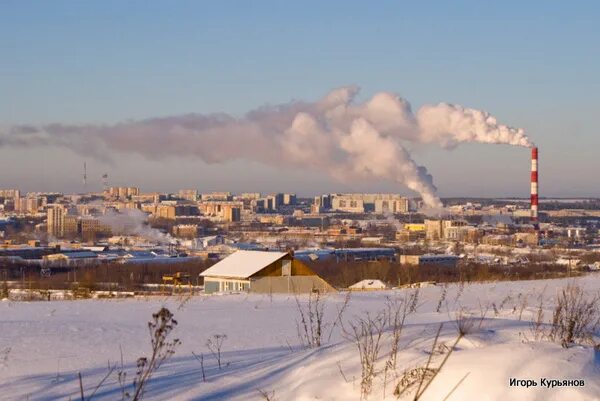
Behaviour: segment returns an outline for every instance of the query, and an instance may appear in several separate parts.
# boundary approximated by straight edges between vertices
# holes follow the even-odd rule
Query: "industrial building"
[[[418,266],[429,265],[439,265],[443,266],[456,267],[459,259],[459,257],[452,255],[400,255],[400,263],[402,264]]]
[[[449,220],[425,219],[424,225],[425,227],[425,235],[426,239],[435,241],[438,240],[463,241],[468,235],[474,235],[474,233],[470,233],[472,227],[470,227],[467,221],[455,219]]]
[[[196,238],[199,233],[199,226],[195,224],[179,224],[172,227],[172,233],[175,237],[184,238]]]
[[[409,210],[409,202],[407,198],[397,194],[332,194],[320,196],[315,198],[315,208],[314,212],[320,212],[328,210],[352,213],[366,213],[373,212],[377,214],[398,213],[407,213]]]

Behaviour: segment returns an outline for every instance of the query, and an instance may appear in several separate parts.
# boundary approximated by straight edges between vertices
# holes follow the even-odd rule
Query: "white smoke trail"
[[[73,125],[53,124],[40,126],[22,125],[0,130],[0,146],[60,146],[69,148],[82,154],[105,160],[112,152],[136,153],[151,159],[170,157],[197,157],[209,163],[217,163],[237,159],[252,160],[279,167],[316,169],[340,180],[371,178],[399,183],[420,194],[426,204],[433,208],[442,207],[432,180],[425,167],[417,165],[405,147],[405,143],[428,143],[450,148],[466,142],[473,142],[531,146],[522,130],[499,124],[494,117],[485,112],[444,103],[424,106],[414,113],[407,101],[391,93],[378,93],[364,103],[354,102],[358,87],[343,87],[332,91],[316,102],[294,102],[277,106],[264,107],[251,111],[240,119],[224,114],[201,115],[197,114],[141,120],[110,125]]]

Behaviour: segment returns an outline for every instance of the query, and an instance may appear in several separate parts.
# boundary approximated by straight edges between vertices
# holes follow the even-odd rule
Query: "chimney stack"
[[[538,148],[534,146],[531,149],[531,221],[535,224],[537,224],[538,218]]]

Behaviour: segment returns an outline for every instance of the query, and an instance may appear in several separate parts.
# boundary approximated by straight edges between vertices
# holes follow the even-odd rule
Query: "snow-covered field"
[[[149,354],[150,346],[147,323],[153,313],[166,305],[179,323],[172,335],[183,341],[174,354],[150,381],[145,400],[264,400],[263,391],[273,400],[360,400],[360,370],[357,346],[347,339],[336,324],[330,339],[327,327],[322,347],[309,349],[301,346],[297,333],[298,310],[294,296],[239,295],[201,296],[182,301],[176,297],[139,299],[35,302],[0,302],[0,400],[80,400],[78,372],[82,374],[85,391],[88,395],[106,373],[108,364],[120,361],[122,352],[129,383],[134,376],[136,358]],[[425,365],[440,323],[444,323],[438,342],[447,351],[457,337],[456,311],[467,311],[478,317],[487,309],[485,319],[459,341],[443,368],[423,395],[422,400],[600,400],[600,362],[594,362],[594,350],[589,346],[574,346],[567,349],[547,341],[534,341],[531,327],[541,295],[545,300],[546,318],[550,318],[553,300],[558,290],[573,281],[591,293],[600,288],[600,277],[589,276],[579,279],[491,283],[487,284],[450,285],[438,313],[443,287],[420,288],[416,312],[408,316],[401,339],[396,372],[382,373],[389,351],[389,333],[385,333],[370,400],[395,399],[392,391],[405,371]],[[345,325],[368,312],[373,316],[385,308],[386,297],[405,297],[416,290],[404,290],[353,294],[342,319]],[[509,387],[510,378],[531,379],[585,380],[584,387]],[[113,374],[96,393],[94,400],[121,400],[120,389]],[[215,334],[226,334],[220,371],[205,342]],[[344,302],[345,294],[326,297],[325,322],[332,323]],[[436,367],[445,356],[443,352],[434,354],[431,366]],[[205,382],[203,381],[201,363],[192,353],[204,355]],[[414,390],[404,399],[414,398]]]

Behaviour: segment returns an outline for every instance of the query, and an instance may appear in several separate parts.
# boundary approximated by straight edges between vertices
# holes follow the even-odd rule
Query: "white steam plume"
[[[441,204],[431,177],[425,167],[417,165],[405,147],[406,143],[433,143],[449,149],[465,142],[473,142],[531,146],[522,130],[499,124],[494,117],[485,112],[449,104],[425,105],[414,114],[407,101],[392,93],[382,92],[363,103],[354,102],[358,87],[343,87],[332,91],[317,102],[294,102],[277,106],[267,106],[251,111],[239,119],[225,114],[194,114],[119,123],[114,125],[74,125],[52,124],[40,126],[18,125],[0,131],[0,146],[63,146],[82,154],[105,160],[111,152],[137,153],[151,159],[157,159],[176,156],[197,157],[209,163],[217,163],[237,159],[247,159],[281,167],[295,167],[317,169],[337,179],[348,180],[363,178],[386,180],[402,184],[419,193],[428,207],[439,208]]]
[[[113,235],[133,235],[145,238],[159,244],[168,244],[174,241],[170,235],[164,233],[157,229],[153,228],[146,224],[147,216],[144,212],[136,209],[125,209],[118,212],[110,210],[104,214],[97,217],[100,222],[110,227]]]

